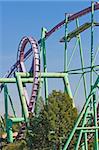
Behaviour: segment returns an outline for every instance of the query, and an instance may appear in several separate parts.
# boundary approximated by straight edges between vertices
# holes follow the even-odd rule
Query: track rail
[[[28,43],[30,43],[32,51],[34,56],[33,55],[32,67],[30,67],[34,69],[31,70],[33,74],[33,83],[31,95],[30,99],[28,99],[26,95],[27,95],[26,85],[25,87],[24,85],[24,93],[26,98],[27,104],[28,109],[29,113],[33,111],[34,113],[35,104],[36,100],[39,87],[38,74],[39,71],[40,73],[40,58],[39,54],[38,45],[35,39],[31,37],[23,37],[20,43],[19,48],[19,54],[20,52],[19,57],[19,68],[21,72],[26,72],[26,68],[24,62],[24,56],[25,48]],[[23,134],[25,130],[26,125],[27,124],[23,123],[21,128],[20,129],[19,133],[17,137],[17,139],[21,139],[23,136]],[[28,103],[29,101],[29,105]]]
[[[91,7],[87,7],[89,8],[83,9],[83,10],[76,13],[70,16],[69,15],[68,22],[70,22],[76,19],[89,13],[90,13],[92,8]],[[48,32],[46,34],[46,39],[54,33],[54,32],[58,30],[65,24],[65,20],[64,20],[59,23]],[[6,74],[5,77],[9,78],[10,77],[11,77],[17,68],[19,64],[19,59],[10,69]],[[26,60],[32,53],[32,49],[29,49],[24,55],[24,60]],[[94,10],[98,10],[99,8],[99,3],[95,3],[94,8]],[[39,45],[41,42],[41,38],[38,42]],[[2,85],[1,88],[3,87]]]
[[[7,78],[11,77],[18,68],[19,66],[22,72],[24,72],[26,71],[25,64],[24,66],[24,62],[33,52],[34,56],[33,63],[32,62],[33,68],[33,76],[34,74],[33,79],[34,79],[33,82],[32,90],[30,100],[29,98],[28,110],[30,113],[33,109],[34,112],[35,103],[37,96],[38,88],[39,84],[38,77],[38,72],[40,72],[40,61],[38,49],[38,44],[42,43],[41,42],[41,38],[37,43],[36,40],[31,37],[24,37],[21,41],[19,47],[19,53],[20,51],[19,59],[17,61],[10,69],[4,77],[8,77]],[[87,8],[74,14],[69,16],[68,18],[68,22],[70,22],[89,13],[91,12],[92,8],[90,7]],[[50,36],[55,32],[61,28],[65,23],[65,20],[63,20],[54,27],[48,32],[47,32],[45,37],[46,39]],[[26,125],[24,124],[26,123],[22,124],[22,126],[20,130],[17,138],[19,139],[23,136],[23,132],[24,132]],[[24,51],[27,44],[28,43],[30,43],[31,47],[26,53]],[[94,8],[96,10],[98,10],[99,8],[99,3],[95,3]],[[3,83],[1,86],[1,91],[3,87]],[[26,91],[25,94],[26,96]]]

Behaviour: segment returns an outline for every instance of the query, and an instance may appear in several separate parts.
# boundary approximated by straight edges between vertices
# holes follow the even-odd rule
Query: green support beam
[[[28,119],[29,115],[27,106],[25,97],[24,93],[24,89],[22,83],[20,75],[17,73],[15,73],[16,81],[17,85],[20,98],[22,108],[24,115],[25,121],[28,122]]]
[[[84,66],[84,62],[83,53],[82,46],[81,37],[79,33],[77,37],[78,41],[80,54],[81,64],[83,76],[83,81],[84,87],[85,99],[87,98],[87,92],[86,81],[86,77],[84,73],[84,68],[83,70]],[[76,23],[77,28],[79,28],[79,22],[77,18]]]
[[[65,42],[64,55],[64,72],[68,71],[67,70],[67,40],[68,30],[67,26],[68,22],[68,14],[65,14]]]
[[[35,113],[36,117],[38,117],[40,113],[41,108],[40,103],[41,105],[41,101],[40,97],[41,99],[41,94],[43,82],[42,80],[39,80],[39,89],[36,102],[35,109]]]
[[[58,72],[54,73],[53,72],[51,73],[39,73],[39,77],[44,78],[65,78],[63,77],[67,74],[65,73],[56,73]],[[21,78],[21,82],[24,83],[33,83],[33,76],[32,78],[30,73],[20,73],[22,72],[16,74],[20,75],[20,76],[24,78]],[[16,83],[16,79],[14,78],[0,78],[0,83]]]
[[[9,118],[7,124],[8,131],[7,136],[7,140],[9,143],[13,143],[13,137],[12,124],[13,124],[11,120]]]
[[[26,120],[22,117],[20,118],[16,117],[18,118],[10,118],[10,120],[14,123],[24,122]]]
[[[11,143],[13,143],[13,137],[12,126],[12,122],[9,118],[8,109],[8,91],[6,83],[4,86],[4,93],[5,107],[5,117],[6,127],[7,137],[7,141]]]
[[[99,150],[98,136],[98,132],[99,128],[97,122],[97,107],[96,102],[97,104],[96,97],[96,92],[94,88],[93,99],[93,107],[94,111],[93,109],[94,113],[94,122],[95,128],[96,126],[95,133],[94,144],[95,146],[94,145],[95,150]]]
[[[94,42],[93,44],[94,40],[93,42],[94,38],[93,35],[94,37],[94,4],[93,0],[92,0],[91,4],[92,2],[91,7],[92,8],[91,15],[91,48],[90,55],[91,53],[90,59],[91,57],[90,62],[91,69],[90,74],[90,84],[92,90],[93,82],[93,73],[94,59],[93,53],[94,49],[94,44],[93,46]]]
[[[44,82],[45,102],[45,104],[48,105],[48,78],[62,78],[63,80],[64,86],[64,90],[70,97],[73,101],[74,97],[73,98],[72,93],[69,81],[69,74],[77,74],[81,75],[79,82],[77,85],[74,96],[75,95],[76,95],[78,88],[79,88],[81,79],[83,78],[85,97],[86,101],[84,106],[78,117],[77,121],[68,139],[63,148],[63,150],[67,150],[72,139],[76,131],[77,131],[78,134],[79,132],[78,139],[74,148],[74,150],[79,150],[77,149],[82,148],[82,150],[88,150],[88,137],[89,133],[93,133],[95,138],[94,143],[94,149],[97,150],[99,149],[98,138],[98,133],[99,127],[97,121],[97,103],[96,92],[96,88],[99,88],[99,76],[95,69],[99,70],[99,65],[94,66],[94,60],[97,56],[98,50],[96,51],[95,55],[93,55],[94,47],[94,37],[93,39],[94,33],[94,26],[99,26],[99,23],[95,23],[94,20],[94,4],[93,0],[92,1],[91,22],[84,23],[83,25],[79,26],[78,18],[76,21],[76,29],[69,33],[68,32],[68,14],[65,14],[65,36],[59,41],[61,42],[65,42],[64,55],[64,68],[63,72],[54,72],[48,73],[47,70],[46,49],[46,45],[45,40],[47,36],[47,30],[44,28],[42,28],[41,35],[40,56],[40,60],[43,59],[43,72],[39,72],[38,74],[39,82],[39,88],[37,98],[36,105],[36,109],[35,113],[37,117],[39,116],[40,108],[40,106],[37,106],[40,101],[39,101],[41,94],[42,86]],[[6,128],[7,134],[7,141],[12,143],[13,142],[13,138],[12,125],[15,123],[24,122],[28,122],[29,118],[28,107],[27,109],[26,99],[24,93],[24,83],[32,83],[33,85],[33,74],[29,73],[25,73],[19,72],[15,74],[15,78],[0,78],[0,83],[4,83],[4,89],[5,109]],[[84,67],[84,63],[83,52],[80,34],[91,27],[91,52],[90,50],[91,57],[90,62],[91,62],[89,67]],[[22,109],[22,117],[16,117],[12,101],[8,92],[7,86],[6,83],[13,83],[17,84],[18,91],[20,98]],[[81,68],[80,68],[69,70],[69,66],[76,50],[77,49],[77,45],[79,45],[81,64]],[[68,42],[70,42],[70,40],[74,38],[75,36],[77,39],[72,53],[70,57],[69,63],[67,62]],[[85,73],[89,73],[88,72],[90,73],[90,91],[89,96],[87,96],[87,92],[86,81]],[[14,114],[14,118],[10,118],[8,112],[8,100],[10,100],[11,106]],[[62,144],[63,146],[62,140],[65,140],[60,137],[60,150],[62,150]],[[93,72],[95,72],[97,77],[97,78],[94,84],[94,77]],[[74,100],[73,102],[73,107],[75,107]],[[81,141],[82,137],[85,140]],[[90,117],[90,121],[89,119],[88,117]],[[88,127],[87,125],[88,122]]]
[[[88,23],[84,23],[84,24],[80,26],[76,29],[73,31],[69,33],[68,32],[67,38],[67,42],[70,42],[71,39],[78,36],[79,34],[91,27],[91,23],[87,22]],[[65,36],[62,38],[61,38],[60,42],[65,42]],[[99,26],[99,23],[94,22],[93,25],[94,26]]]
[[[68,139],[65,144],[63,150],[67,150],[68,146],[69,146],[70,142],[72,139],[76,130],[77,130],[79,124],[87,109],[88,109],[88,105],[90,104],[90,98],[92,97],[94,89],[98,86],[96,85],[99,84],[99,76],[96,80],[96,81],[88,97],[89,98],[87,98],[82,110],[79,115],[77,120],[71,133],[69,137],[68,138]],[[84,128],[83,126],[81,129],[81,131],[83,127]]]
[[[46,55],[46,51],[45,42],[45,38],[47,30],[44,28],[42,28],[41,37],[41,42],[40,53],[43,54],[43,69],[44,73],[47,73],[47,68]],[[45,100],[46,105],[48,105],[48,82],[46,76],[44,79],[44,84],[45,94],[45,98],[46,102]]]
[[[64,72],[66,72],[68,68],[67,59],[67,53],[68,55],[67,51],[68,53],[67,48],[67,42],[68,28],[67,27],[68,23],[68,19],[69,15],[67,14],[65,14],[65,42],[64,55]],[[65,92],[69,95],[73,102],[73,107],[75,107],[74,98],[73,100],[72,92],[70,86],[68,75],[68,73],[66,73],[63,80],[64,82],[64,92]]]
[[[68,74],[66,73],[63,79],[65,88],[67,93],[72,100],[73,104],[73,107],[75,107],[74,99],[73,98],[71,90],[70,85],[68,78]]]

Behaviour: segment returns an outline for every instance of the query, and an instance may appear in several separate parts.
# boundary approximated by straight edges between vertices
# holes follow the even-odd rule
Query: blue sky
[[[0,65],[2,62],[2,58],[4,67],[2,69],[3,73],[7,70],[11,63],[12,64],[14,60],[15,62],[17,50],[19,42],[24,35],[31,35],[38,39],[40,38],[41,27],[45,27],[49,30],[56,24],[62,20],[64,19],[64,14],[65,12],[70,13],[74,13],[90,5],[90,2],[86,2],[82,1],[78,2],[69,1],[65,2],[64,1],[54,2],[49,2],[51,1],[45,2],[46,1],[39,2],[41,1],[35,2],[32,1],[28,2],[19,2],[17,1],[13,2],[8,1],[4,2],[1,2],[1,29],[1,36],[0,38],[2,42],[0,42],[0,47],[1,57],[2,55],[5,56],[0,59]],[[6,60],[6,61],[3,60],[7,59]]]
[[[23,1],[7,1],[3,0],[5,1],[0,1],[0,54],[0,77],[2,77],[11,66],[16,60],[16,56],[18,48],[18,45],[22,37],[26,35],[27,36],[32,36],[36,38],[38,40],[40,39],[41,31],[41,27],[46,27],[48,31],[58,23],[63,20],[64,20],[64,14],[67,13],[74,13],[79,11],[85,8],[90,6],[90,1],[81,0],[75,1],[76,0],[64,1],[46,1]],[[64,34],[64,28],[59,31],[55,33],[48,39],[46,47],[47,47],[47,57],[48,71],[63,71],[63,53],[64,45],[59,43],[59,41]],[[90,42],[90,30],[88,30],[88,32],[83,35],[82,36],[85,58],[86,65],[90,64],[89,63],[88,60],[89,56]],[[61,81],[56,80],[54,83],[53,80],[49,84],[49,86],[50,90],[56,88],[63,89],[63,86],[61,86]],[[80,19],[80,23],[86,21],[90,18],[90,14]],[[75,68],[77,64],[77,54],[76,52],[75,60],[70,67]],[[99,35],[99,30],[97,30],[98,32],[95,32],[96,36],[96,38],[95,42],[96,43],[99,44],[98,35]],[[69,45],[69,49],[70,51],[73,47],[74,41],[72,41]],[[74,26],[75,23],[71,23],[71,25],[69,28],[70,32]],[[96,13],[95,18],[99,23],[98,15]],[[79,94],[79,98],[83,101],[83,96]],[[79,101],[77,98],[76,104],[79,105]],[[76,81],[74,81],[73,85],[72,89],[76,83]],[[95,48],[98,46],[95,44]],[[81,102],[81,106],[82,104],[83,102]],[[2,102],[1,98],[0,101]],[[82,86],[81,89],[82,91]]]

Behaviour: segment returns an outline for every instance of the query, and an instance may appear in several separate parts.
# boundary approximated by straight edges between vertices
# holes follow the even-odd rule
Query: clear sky
[[[6,1],[0,3],[1,11],[0,15],[1,13],[0,19],[1,17],[0,32],[0,49],[1,57],[3,54],[3,57],[0,58],[0,64],[4,63],[3,64],[2,71],[1,70],[0,75],[2,75],[2,73],[6,72],[10,65],[11,64],[15,61],[16,57],[17,50],[20,39],[25,35],[31,35],[37,38],[38,40],[40,37],[41,27],[45,27],[49,30],[56,24],[62,20],[64,19],[64,14],[65,12],[70,13],[74,13],[80,10],[89,6],[90,6],[90,2],[80,1],[81,2],[77,1],[61,1],[54,2],[48,1],[41,1],[43,2],[37,1],[39,2],[33,1],[20,2],[16,1],[15,2],[11,1]],[[54,37],[55,39],[55,34]]]
[[[18,45],[22,37],[26,35],[27,36],[32,36],[36,38],[38,40],[40,39],[41,31],[41,27],[46,27],[48,31],[53,27],[59,22],[63,20],[64,20],[64,14],[67,13],[74,13],[79,11],[85,8],[90,6],[90,0],[80,0],[74,1],[76,0],[60,1],[56,0],[52,1],[40,1],[42,0],[36,1],[25,1],[27,0],[21,1],[8,1],[2,0],[4,1],[0,1],[0,77],[2,77],[10,67],[10,66],[14,64],[16,60],[16,56],[18,48]],[[59,41],[64,34],[64,28],[59,31],[55,33],[49,38],[46,47],[47,45],[47,55],[48,71],[63,71],[63,53],[64,45],[59,43]],[[82,38],[85,56],[85,62],[87,66],[89,64],[87,55],[89,55],[89,51],[90,47],[89,43],[90,39],[90,32],[88,29],[88,31]],[[49,85],[50,90],[56,88],[63,89],[63,86],[60,85],[61,81],[56,80],[54,84],[53,80],[51,81]],[[86,16],[81,18],[80,23],[86,21],[90,18],[90,14]],[[76,64],[77,66],[77,61],[80,63],[77,59],[77,52],[76,54],[75,61],[72,63],[71,68],[75,68]],[[69,45],[69,49],[72,49],[73,47],[74,42],[72,41],[73,42]],[[99,21],[98,17],[99,13],[95,15],[95,19],[99,22]],[[71,32],[73,27],[74,29],[74,22],[69,28]],[[96,38],[95,43],[99,44],[99,38]],[[96,37],[98,37],[99,33],[99,29],[97,33],[95,31]],[[80,106],[79,101],[77,98],[76,104]],[[76,82],[75,80],[71,88],[73,88]],[[80,96],[79,94],[79,97],[82,101],[82,95]],[[82,104],[84,102],[81,102],[81,106]],[[2,102],[1,98],[0,101]]]

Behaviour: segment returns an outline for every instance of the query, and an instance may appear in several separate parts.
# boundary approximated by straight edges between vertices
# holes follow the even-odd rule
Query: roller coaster
[[[64,92],[66,92],[73,101],[73,107],[75,107],[75,96],[80,88],[81,81],[83,87],[82,94],[84,95],[85,103],[71,132],[68,139],[62,147],[63,150],[67,150],[70,143],[72,139],[77,131],[78,138],[75,145],[74,149],[77,150],[79,149],[88,150],[88,144],[94,136],[94,149],[99,150],[98,134],[99,124],[99,92],[99,61],[98,57],[99,47],[94,51],[94,40],[95,34],[94,30],[98,31],[99,23],[94,21],[94,13],[98,13],[99,7],[99,2],[92,2],[90,7],[89,7],[74,14],[65,14],[65,19],[59,23],[49,31],[43,27],[41,31],[41,37],[39,41],[32,37],[28,37],[26,36],[22,38],[20,42],[18,47],[17,60],[16,62],[2,78],[0,78],[0,93],[4,92],[5,112],[6,125],[7,141],[8,143],[12,143],[16,140],[22,139],[25,131],[29,123],[29,117],[32,112],[34,116],[39,115],[40,108],[36,107],[36,105],[41,95],[42,86],[44,85],[45,105],[48,105],[48,78],[60,78],[63,80],[64,88]],[[46,43],[49,37],[61,28],[65,27],[65,35],[60,38],[59,42],[64,44],[64,70],[60,72],[48,72],[47,69]],[[19,95],[22,113],[22,117],[17,117],[14,109],[13,102],[10,96],[8,89],[8,84],[15,84]],[[85,65],[85,58],[83,54],[84,53],[82,45],[82,35],[84,38],[84,33],[88,31],[90,38],[90,48],[89,57],[88,62],[89,60],[88,66]],[[21,123],[21,127],[15,139],[13,135],[12,127],[14,123]],[[81,58],[76,63],[79,63],[80,67],[72,68],[70,64],[74,62],[75,64],[75,51],[77,57]],[[74,89],[70,87],[72,87],[70,78],[74,77],[78,78],[78,82]],[[27,72],[25,63],[30,57],[32,55],[32,64]],[[15,117],[9,117],[8,108],[8,101],[10,101],[14,116]],[[31,96],[29,96],[26,83],[32,83]],[[79,20],[83,17],[88,16],[88,22],[85,22],[80,25]],[[74,47],[69,56],[70,51],[67,46],[74,40]],[[75,28],[68,33],[68,26],[71,26],[71,22],[75,23]],[[25,52],[25,50],[28,44],[32,47]],[[4,128],[3,123],[1,128]],[[1,121],[3,120],[1,115]],[[77,48],[78,45],[78,50]],[[87,52],[87,47],[86,50]]]

